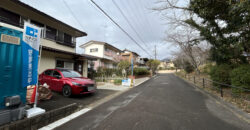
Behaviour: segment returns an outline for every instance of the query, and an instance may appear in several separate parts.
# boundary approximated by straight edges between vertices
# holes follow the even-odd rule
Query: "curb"
[[[250,115],[229,102],[224,101],[223,99],[215,95],[212,95],[214,94],[208,92],[202,88],[199,87],[193,83],[188,81],[188,80],[182,78],[176,75],[175,76],[187,83],[191,86],[198,89],[200,92],[212,99],[216,102],[217,102],[221,105],[226,109],[233,113],[236,116],[240,119],[245,121],[250,124]]]

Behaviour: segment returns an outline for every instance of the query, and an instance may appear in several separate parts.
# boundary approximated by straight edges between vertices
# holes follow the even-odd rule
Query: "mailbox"
[[[21,44],[23,32],[9,28],[5,27],[0,27],[0,125],[12,121],[23,118],[25,110],[24,111],[25,107],[27,88],[22,86],[22,48]]]

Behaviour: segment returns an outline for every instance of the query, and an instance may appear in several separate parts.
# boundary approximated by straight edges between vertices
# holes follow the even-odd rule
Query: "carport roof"
[[[44,46],[42,46],[42,49],[45,50],[53,52],[66,54],[75,56],[81,58],[91,60],[96,60],[100,58],[98,57],[97,57],[85,54],[79,54],[71,52],[61,50],[57,49]]]

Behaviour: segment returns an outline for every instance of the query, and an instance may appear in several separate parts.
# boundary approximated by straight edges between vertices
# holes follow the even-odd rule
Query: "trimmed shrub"
[[[139,75],[146,75],[150,74],[149,70],[148,70],[145,68],[134,68],[134,75],[138,76]]]
[[[122,83],[122,80],[120,79],[115,79],[114,82],[114,84],[119,85],[123,84]]]
[[[238,87],[246,89],[250,89],[250,65],[242,65],[232,70],[231,74],[230,72],[231,81],[232,85]]]
[[[97,71],[97,75],[96,73],[97,77],[102,77],[102,76],[106,77],[121,76],[122,76],[122,74],[121,70],[118,69],[106,68],[99,67]]]
[[[230,65],[226,64],[220,64],[222,65],[218,65],[211,67],[210,74],[211,79],[214,81],[226,84],[230,84],[229,85],[231,84],[230,76],[231,70],[232,72],[232,67]],[[225,86],[219,85],[215,83],[214,82],[214,86],[216,86],[227,87]]]
[[[88,69],[88,78],[93,79],[97,76],[97,72],[96,71],[92,69]]]

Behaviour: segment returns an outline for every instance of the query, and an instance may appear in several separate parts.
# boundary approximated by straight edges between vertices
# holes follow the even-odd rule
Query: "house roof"
[[[140,56],[138,53],[131,51],[127,49],[124,49],[123,52],[128,51],[138,56]]]
[[[71,52],[61,50],[57,49],[44,46],[42,46],[42,49],[45,50],[53,52],[66,54],[75,56],[80,58],[92,60],[96,60],[100,58],[95,56],[84,54],[79,54]]]
[[[85,36],[88,34],[84,32],[69,25],[50,16],[49,15],[42,12],[22,2],[18,0],[3,0],[5,1],[0,3],[0,7],[15,13],[20,15],[42,23],[57,29],[60,30],[64,31],[64,32],[76,37],[80,37]]]
[[[78,47],[84,48],[92,44],[99,44],[107,46],[116,50],[120,52],[123,52],[121,50],[112,45],[105,42],[98,41],[90,40],[92,41],[88,41],[88,42],[81,45]]]

